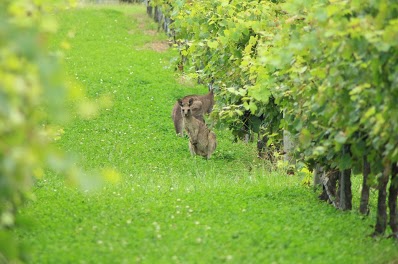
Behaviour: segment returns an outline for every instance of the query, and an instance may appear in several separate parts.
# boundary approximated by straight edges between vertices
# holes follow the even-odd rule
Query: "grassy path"
[[[101,8],[85,8],[58,14],[60,30],[54,42],[58,45],[70,34],[71,49],[66,53],[66,68],[70,76],[86,87],[91,98],[95,99],[104,94],[112,94],[114,104],[111,108],[102,110],[99,116],[90,120],[77,120],[67,126],[59,144],[67,151],[77,153],[81,156],[79,164],[87,170],[112,167],[121,173],[122,179],[116,184],[108,184],[93,192],[82,192],[65,185],[62,176],[50,174],[35,185],[36,200],[21,210],[21,214],[34,219],[33,227],[28,230],[19,230],[17,234],[21,241],[31,246],[33,263],[299,263],[392,263],[398,256],[395,244],[387,240],[375,241],[367,237],[374,219],[362,219],[355,213],[342,213],[325,204],[317,202],[315,194],[300,184],[300,178],[270,172],[257,160],[253,145],[233,144],[228,131],[216,131],[219,145],[211,161],[190,157],[186,139],[175,137],[170,113],[176,98],[193,93],[206,93],[206,87],[179,84],[169,61],[176,55],[172,50],[163,51],[165,36],[154,33],[156,28],[146,16],[143,6],[102,7]]]

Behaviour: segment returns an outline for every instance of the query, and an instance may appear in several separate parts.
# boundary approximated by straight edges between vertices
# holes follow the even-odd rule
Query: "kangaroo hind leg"
[[[189,141],[189,149],[192,156],[195,156],[196,154],[195,146],[192,144],[190,140]]]
[[[217,146],[216,135],[212,132],[210,132],[208,136],[208,143],[207,150],[207,154],[206,158],[209,160],[212,154],[215,150]]]

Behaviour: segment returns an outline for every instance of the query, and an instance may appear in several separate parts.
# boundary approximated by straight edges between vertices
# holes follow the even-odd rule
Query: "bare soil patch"
[[[196,80],[185,74],[180,74],[177,79],[178,83],[179,83],[186,86],[190,87],[194,87],[196,84]]]
[[[169,45],[167,41],[161,41],[159,42],[154,42],[148,43],[144,45],[144,48],[153,50],[157,52],[165,52],[169,47]]]
[[[135,15],[131,15],[132,19],[136,21],[138,25],[137,28],[141,31],[146,35],[150,36],[154,36],[158,34],[158,31],[154,29],[150,29],[149,30],[148,25],[152,23],[152,21],[150,17],[149,17],[145,14],[133,14]],[[143,49],[148,49],[153,50],[157,52],[165,52],[169,47],[169,43],[166,41],[156,41],[145,44],[142,48]],[[134,34],[135,30],[133,29],[129,31],[128,30],[128,34]]]

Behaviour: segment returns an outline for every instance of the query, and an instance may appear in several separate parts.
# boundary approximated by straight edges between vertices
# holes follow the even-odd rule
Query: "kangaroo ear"
[[[183,105],[183,103],[181,99],[179,99],[177,100],[179,105],[182,107]]]
[[[187,105],[191,106],[193,103],[194,99],[192,98],[189,99],[189,104]]]

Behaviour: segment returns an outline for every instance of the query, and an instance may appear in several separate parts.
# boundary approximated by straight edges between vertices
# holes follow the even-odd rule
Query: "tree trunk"
[[[159,23],[160,24],[161,22],[161,18],[162,14],[160,10],[160,7],[159,6],[155,6],[154,9],[154,18],[155,22]],[[160,25],[158,26],[160,27]]]
[[[330,192],[329,196],[334,197],[334,201],[331,200],[333,205],[337,208],[339,207],[340,201],[340,200],[336,194],[337,182],[339,178],[340,174],[341,173],[337,170],[332,170],[334,171],[330,172],[328,185],[327,186],[329,194]]]
[[[343,169],[340,174],[339,185],[340,189],[339,190],[339,198],[340,196],[339,203],[339,208],[344,211],[347,210],[351,210],[352,208],[352,202],[351,181],[351,169]],[[344,145],[343,148],[343,155],[346,154],[350,153],[350,146],[348,145]]]
[[[369,205],[368,207],[369,199],[369,194],[370,188],[368,184],[368,177],[370,173],[370,164],[367,160],[367,156],[363,156],[363,179],[361,197],[360,202],[360,206],[359,210],[361,214],[368,215],[369,213]]]
[[[384,164],[384,170],[379,180],[379,184],[378,189],[379,189],[377,206],[377,213],[376,224],[375,228],[374,235],[380,235],[384,234],[386,228],[387,222],[386,200],[387,194],[387,186],[389,178],[389,176],[391,172],[391,164],[389,161]]]
[[[398,172],[398,167],[396,163],[393,163],[392,168],[391,176],[391,180],[389,190],[389,194],[388,201],[390,216],[389,224],[393,233],[393,237],[398,238],[398,223],[397,204],[398,184],[398,180],[397,176]]]
[[[147,0],[146,3],[147,13],[151,18],[152,16],[152,14],[153,8],[150,3],[150,0]]]
[[[295,164],[295,161],[293,153],[294,147],[292,137],[289,131],[285,130],[283,130],[283,149],[285,154],[284,159],[286,161],[290,164]]]
[[[323,173],[323,169],[321,165],[318,163],[317,163],[313,171],[313,183],[314,189],[315,191],[318,187],[322,185],[322,181],[321,178]]]
[[[339,179],[340,172],[337,170],[330,170],[328,173],[324,172],[324,174],[322,177],[322,182],[323,190],[322,194],[318,197],[319,199],[327,201],[332,204],[335,208],[339,208],[339,197],[336,193],[337,180]]]
[[[290,132],[284,129],[283,132],[283,144],[284,160],[288,162],[290,166],[290,164],[295,164],[295,161],[293,153],[294,148],[294,144],[292,138],[292,136]],[[285,118],[285,111],[283,111],[283,118]]]

